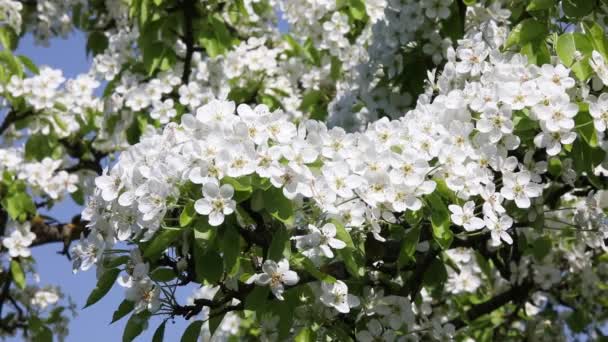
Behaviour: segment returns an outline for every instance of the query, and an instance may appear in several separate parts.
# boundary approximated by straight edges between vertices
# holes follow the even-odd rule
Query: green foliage
[[[509,48],[516,45],[522,46],[533,41],[541,39],[547,34],[547,27],[537,20],[533,18],[525,19],[515,26],[509,35],[505,44],[505,49]]]
[[[196,342],[200,334],[202,323],[203,325],[203,320],[199,320],[191,323],[186,329],[180,340],[182,342]]]
[[[207,281],[210,283],[214,283],[220,280],[224,271],[224,261],[221,255],[211,247],[215,244],[215,228],[209,227],[199,228],[194,230],[194,236],[195,240],[193,246],[193,251],[196,280],[201,283]]]
[[[591,75],[592,70],[588,62],[589,59],[593,50],[592,44],[584,34],[575,32],[576,33],[567,33],[560,36],[557,41],[556,48],[557,54],[564,65],[572,69],[574,73],[579,80],[586,80]],[[579,58],[576,56],[578,55],[582,56]]]
[[[350,235],[346,230],[342,224],[336,221],[331,221],[336,227],[336,238],[346,243],[346,247],[342,249],[336,250],[336,254],[343,260],[348,271],[353,277],[358,278],[363,277],[365,273],[365,269],[361,266],[364,265],[364,257],[360,251],[356,248]]]
[[[596,1],[584,0],[564,0],[560,3],[562,3],[562,8],[566,16],[573,18],[581,18],[589,14],[593,10],[596,5]]]
[[[450,228],[450,216],[446,205],[437,193],[434,193],[427,196],[426,198],[429,204],[433,237],[439,246],[443,249],[447,249],[451,245],[453,238],[453,234]]]
[[[40,134],[35,134],[30,136],[25,146],[25,157],[30,160],[42,161],[45,157],[61,155],[61,146],[58,140],[53,136],[46,135]]]
[[[173,269],[166,267],[160,267],[151,272],[150,277],[153,280],[159,282],[168,282],[176,278],[177,275],[175,273]]]
[[[138,336],[146,329],[148,320],[151,314],[147,311],[142,312],[137,314],[132,315],[127,322],[127,323],[123,332],[122,342],[128,342],[132,341]]]
[[[0,203],[12,219],[18,221],[25,221],[27,217],[36,214],[36,207],[32,199],[25,191],[22,187],[24,185],[20,182],[15,182],[14,185],[8,187],[7,193]]]
[[[41,319],[33,315],[29,320],[29,327],[32,334],[32,340],[38,342],[49,342],[53,341],[53,334],[50,328],[46,325],[44,323]]]
[[[14,259],[12,259],[10,263],[10,269],[12,278],[15,283],[20,289],[24,289],[26,285],[26,282],[25,275],[21,266],[21,264],[18,260]]]
[[[280,227],[273,234],[272,240],[270,245],[268,249],[268,254],[267,258],[275,261],[279,261],[284,258],[289,258],[291,249],[290,239],[290,235],[288,231],[284,227]]]
[[[182,230],[177,228],[166,228],[164,229],[160,229],[151,242],[151,243],[144,248],[144,257],[148,259],[157,259],[170,245],[174,241],[182,234]]]
[[[551,250],[552,245],[552,241],[549,237],[541,236],[534,241],[532,247],[532,253],[534,257],[537,261],[542,262],[544,258],[548,255]]]
[[[556,0],[533,0],[531,1],[530,1],[526,8],[527,11],[532,11],[545,10],[554,7],[556,3]]]
[[[18,42],[18,37],[14,30],[10,27],[7,25],[3,25],[0,29],[0,42],[5,50],[14,50],[17,48]]]
[[[124,317],[128,314],[133,311],[135,303],[131,301],[124,299],[121,303],[117,309],[115,310],[113,314],[111,323],[113,323],[119,320]]]
[[[225,229],[223,238],[222,245],[224,268],[229,276],[235,276],[239,271],[240,261],[239,257],[241,252],[240,235],[237,230],[238,228],[233,225],[230,225]]]
[[[408,230],[405,235],[402,242],[399,254],[398,261],[398,269],[411,262],[415,261],[414,255],[416,251],[416,247],[418,243],[420,236],[421,228],[418,224],[416,226]]]
[[[283,195],[282,189],[272,187],[262,193],[262,199],[263,207],[271,216],[284,223],[291,226],[294,222],[294,214],[293,203],[289,200]]]
[[[94,304],[104,297],[107,294],[114,284],[121,270],[117,268],[113,268],[105,271],[98,280],[96,286],[88,297],[84,308],[88,307]]]
[[[165,330],[166,322],[168,321],[164,320],[158,327],[155,332],[152,339],[152,342],[162,342],[164,339]]]

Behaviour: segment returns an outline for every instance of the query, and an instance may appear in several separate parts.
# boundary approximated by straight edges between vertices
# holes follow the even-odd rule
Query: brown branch
[[[192,58],[194,51],[194,41],[193,22],[195,18],[196,14],[196,8],[194,0],[184,0],[183,4],[184,24],[184,35],[183,39],[186,46],[186,54],[183,68],[182,79],[182,84],[188,84],[191,71]]]
[[[0,318],[2,315],[3,307],[5,302],[9,295],[10,287],[12,280],[12,276],[9,274],[11,274],[9,270],[3,270],[6,275],[6,277],[2,288],[2,292],[0,294]]]
[[[433,249],[428,252],[417,264],[413,275],[409,278],[407,283],[405,287],[400,291],[404,295],[408,295],[413,302],[421,289],[425,273],[429,268],[431,264],[436,258],[440,251],[439,249]]]
[[[464,327],[468,323],[486,314],[488,314],[511,302],[521,302],[526,299],[533,288],[533,284],[529,282],[525,282],[521,284],[513,286],[508,290],[484,302],[475,305],[465,313],[464,318],[457,318],[450,321],[455,327],[457,329]]]
[[[80,215],[78,215],[73,217],[70,223],[52,225],[47,223],[39,216],[34,217],[30,222],[31,224],[31,231],[36,234],[36,238],[32,243],[31,247],[39,246],[44,244],[60,242],[63,243],[63,250],[59,253],[68,255],[69,247],[72,241],[79,239],[82,233],[88,234],[87,221],[81,221]]]
[[[0,125],[0,135],[4,133],[11,125],[21,119],[33,114],[33,112],[31,111],[27,111],[19,115],[21,113],[19,113],[13,109],[11,109],[6,116],[3,121]]]

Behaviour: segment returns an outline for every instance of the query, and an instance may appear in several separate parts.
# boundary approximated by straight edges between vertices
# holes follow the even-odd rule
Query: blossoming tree
[[[314,341],[337,340],[559,340],[579,333],[596,340],[604,337],[608,308],[607,179],[608,71],[607,3],[603,0],[423,0],[108,0],[102,1],[0,0],[0,92],[2,109],[0,156],[0,225],[3,267],[0,276],[0,333],[45,341],[65,338],[67,332],[66,299],[58,287],[38,287],[35,264],[30,248],[56,241],[76,271],[96,269],[98,282],[86,302],[93,307],[114,285],[126,288],[111,321],[128,319],[122,340],[131,341],[145,329],[155,329],[154,341],[163,341],[166,324],[179,319],[190,320],[181,341],[245,339]],[[25,34],[44,45],[75,30],[85,32],[92,63],[89,72],[66,80],[60,70],[38,65],[13,52]],[[68,223],[38,213],[41,208],[49,209],[70,195],[84,209]],[[188,302],[180,302],[176,294],[194,289]],[[147,326],[151,315],[163,318],[159,327]]]

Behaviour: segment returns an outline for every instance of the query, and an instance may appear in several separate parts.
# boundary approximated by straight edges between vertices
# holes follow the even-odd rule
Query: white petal
[[[212,207],[210,201],[206,199],[200,199],[195,202],[194,207],[196,212],[202,215],[208,215],[211,213]]]

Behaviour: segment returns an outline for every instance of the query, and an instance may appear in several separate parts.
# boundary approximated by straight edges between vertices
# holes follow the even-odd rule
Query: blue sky
[[[65,294],[71,297],[78,307],[77,316],[73,318],[69,326],[70,333],[66,341],[85,341],[90,342],[105,341],[120,341],[128,317],[109,326],[113,312],[124,298],[124,290],[116,284],[107,296],[91,307],[81,310],[90,292],[96,284],[95,270],[73,274],[71,270],[71,264],[64,256],[56,253],[63,248],[59,243],[33,248],[33,254],[37,262],[37,270],[40,276],[41,285],[60,285]],[[63,70],[65,78],[73,77],[88,70],[92,58],[85,55],[86,37],[80,33],[75,33],[68,39],[53,39],[49,48],[35,45],[31,36],[24,36],[16,53],[30,57],[38,66],[46,65]],[[60,220],[66,222],[81,211],[80,207],[69,199],[55,206],[48,214]],[[165,334],[165,341],[171,341],[178,340],[189,323],[179,318],[174,324],[167,323]],[[156,328],[160,323],[161,319],[152,319],[148,328],[137,341],[150,341]],[[14,341],[21,341],[21,338],[15,338]]]

